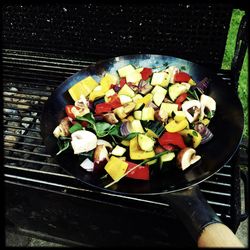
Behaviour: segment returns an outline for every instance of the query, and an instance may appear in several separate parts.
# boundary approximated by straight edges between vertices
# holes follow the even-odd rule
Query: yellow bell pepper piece
[[[178,132],[186,128],[189,124],[187,120],[188,119],[184,119],[182,120],[179,122],[178,122],[174,120],[170,121],[165,127],[168,132]]]
[[[210,123],[210,120],[206,118],[204,118],[204,119],[200,121],[206,126]]]
[[[137,136],[130,140],[129,152],[131,160],[142,160],[150,158],[155,156],[155,154],[154,150],[150,151],[145,151],[141,149],[138,143],[138,139]]]
[[[185,137],[189,135],[190,136],[192,137],[193,147],[196,148],[200,145],[202,138],[202,137],[199,132],[196,131],[192,129],[185,129],[179,132],[182,136],[184,136]]]
[[[136,106],[135,105],[135,110],[137,110],[144,104],[146,105],[153,100],[153,94],[149,93],[148,94],[141,98],[137,98],[139,99],[135,100]]]
[[[174,119],[175,121],[179,122],[184,119],[185,119],[185,113],[182,111],[174,111],[175,114]]]
[[[117,158],[119,157],[111,156],[110,160],[108,162],[105,166],[104,168],[106,171],[111,177],[114,181],[116,181],[120,179],[125,173],[127,169],[128,165],[128,163],[127,163],[121,159]]]
[[[100,86],[98,86],[90,93],[89,98],[90,101],[94,101],[97,97],[98,98],[105,96],[105,93],[102,87],[103,86],[98,85]]]
[[[102,90],[105,92],[107,92],[110,88],[113,83],[115,85],[117,82],[117,78],[113,75],[108,73],[107,72],[103,78],[102,78],[100,82],[100,86],[102,86]]]
[[[91,92],[94,89],[98,86],[98,83],[90,76],[89,76],[78,82],[69,89],[68,91],[74,101],[75,101],[79,100],[81,95],[82,95],[85,97],[87,97]]]

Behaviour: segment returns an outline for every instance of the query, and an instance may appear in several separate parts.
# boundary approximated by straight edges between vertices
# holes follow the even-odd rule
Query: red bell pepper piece
[[[143,80],[147,80],[152,74],[153,73],[151,68],[142,68],[144,69],[140,72]]]
[[[127,78],[123,77],[121,78],[120,79],[120,88],[122,88],[126,83],[126,79]]]
[[[187,96],[187,93],[185,93],[181,94],[175,101],[175,104],[178,104],[178,110],[182,109],[181,108],[182,103],[186,100]]]
[[[139,166],[137,167],[126,175],[126,177],[135,179],[148,180],[150,179],[149,168],[148,166]],[[128,163],[127,172],[137,165],[139,165],[128,161],[125,161]]]
[[[109,97],[109,99],[110,99],[108,103],[109,104],[111,105],[112,109],[118,108],[118,107],[122,106],[121,102],[120,101],[119,95],[117,94],[115,94]]]
[[[189,74],[185,72],[178,72],[180,73],[176,73],[174,77],[174,82],[188,82],[191,78]]]
[[[71,119],[75,119],[76,118],[74,113],[72,112],[72,108],[76,108],[78,110],[82,109],[78,107],[73,105],[66,105],[65,107],[65,111],[68,117],[73,118]]]
[[[95,112],[97,115],[100,114],[108,112],[110,112],[112,108],[110,104],[105,102],[101,103],[100,103],[95,106]]]
[[[182,149],[188,146],[185,145],[185,144],[183,139],[181,135],[177,132],[172,133],[170,132],[165,132],[158,140],[159,144],[163,147],[168,150],[167,147],[168,149],[170,144],[171,145],[177,146]]]

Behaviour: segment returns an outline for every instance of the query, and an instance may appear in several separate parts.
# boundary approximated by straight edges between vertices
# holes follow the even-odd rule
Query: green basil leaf
[[[137,135],[141,133],[137,132],[134,132],[132,133],[131,133],[124,138],[124,140],[130,140],[137,136]]]
[[[75,123],[70,129],[69,127],[69,131],[71,134],[75,132],[76,131],[84,129],[83,128],[81,124],[79,123]]]
[[[104,122],[99,122],[95,124],[96,132],[97,136],[100,137],[104,137],[108,135],[109,135],[110,132],[115,125],[112,125],[108,123]]]
[[[70,141],[68,140],[58,140],[57,143],[59,147],[60,150],[59,151],[56,155],[58,155],[69,148],[70,144]]]

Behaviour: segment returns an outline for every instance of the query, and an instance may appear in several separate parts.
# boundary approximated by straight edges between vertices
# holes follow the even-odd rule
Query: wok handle
[[[196,185],[180,191],[165,194],[161,194],[159,198],[163,201],[168,202],[171,206],[190,234],[199,247],[219,247],[223,246],[240,247],[244,247],[238,239],[228,227],[222,223],[222,222],[215,212],[209,204],[199,189],[198,185]]]
[[[225,225],[221,223],[214,223],[205,227],[202,232],[199,238],[198,239],[198,243],[197,243],[199,248],[208,247],[244,247],[243,245],[233,232]]]

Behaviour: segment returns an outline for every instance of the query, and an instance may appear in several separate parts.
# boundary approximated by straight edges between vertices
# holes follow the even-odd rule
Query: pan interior
[[[163,176],[154,177],[149,181],[141,181],[124,178],[119,182],[107,189],[103,188],[107,184],[107,180],[97,177],[81,168],[78,157],[70,151],[57,156],[58,163],[68,172],[81,181],[91,186],[99,189],[122,194],[155,194],[171,192],[183,189],[199,183],[208,178],[219,170],[224,165],[228,162],[236,151],[241,140],[243,129],[243,112],[242,107],[235,90],[229,86],[212,71],[194,63],[178,58],[162,55],[141,54],[137,55],[130,55],[117,57],[99,62],[73,75],[60,85],[53,93],[46,103],[44,109],[41,120],[41,133],[48,152],[53,155],[58,151],[57,146],[57,140],[53,135],[53,130],[64,116],[64,108],[66,104],[72,104],[73,102],[66,93],[68,89],[80,80],[90,75],[98,82],[106,72],[116,74],[117,69],[130,64],[139,67],[161,67],[174,65],[188,72],[197,83],[206,77],[210,79],[209,87],[206,94],[215,99],[217,107],[216,113],[210,123],[209,128],[214,135],[213,139],[207,143],[199,146],[197,149],[197,154],[201,155],[202,159],[199,163],[183,171],[173,168],[169,169]]]

